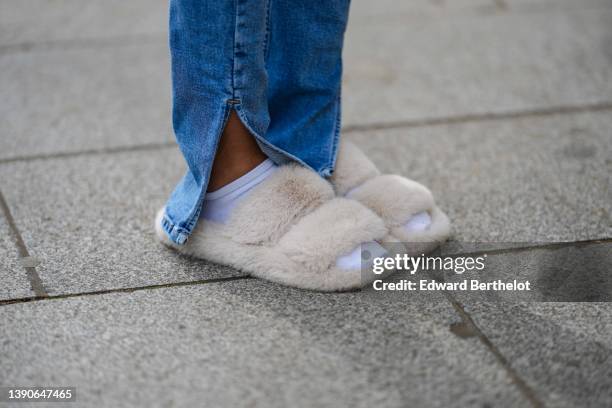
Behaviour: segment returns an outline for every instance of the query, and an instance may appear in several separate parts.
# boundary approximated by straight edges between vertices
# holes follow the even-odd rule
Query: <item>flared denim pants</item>
[[[173,126],[178,144],[188,166],[188,170],[173,192],[166,205],[162,225],[171,240],[178,244],[184,244],[197,223],[219,139],[233,109],[267,156],[278,164],[294,161],[306,166],[327,178],[333,171],[340,130],[340,105],[343,39],[348,17],[349,0],[171,0],[169,25],[173,97]]]

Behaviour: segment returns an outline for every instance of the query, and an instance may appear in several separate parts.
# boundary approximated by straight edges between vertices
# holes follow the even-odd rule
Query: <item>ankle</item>
[[[261,150],[253,137],[234,112],[232,112],[225,129],[221,137],[215,158],[212,168],[207,190],[209,192],[215,191],[237,179],[252,170],[268,158]]]
[[[218,223],[224,224],[229,217],[235,206],[249,195],[251,190],[270,176],[275,172],[277,168],[275,164],[268,159],[244,175],[220,188],[206,193],[200,217]]]
[[[219,165],[214,165],[211,174],[208,184],[207,191],[212,192],[217,190],[238,179],[255,168],[266,160],[266,156],[262,154],[260,155],[237,155],[242,158],[239,160],[233,160],[235,159],[225,161],[223,160],[215,161]]]

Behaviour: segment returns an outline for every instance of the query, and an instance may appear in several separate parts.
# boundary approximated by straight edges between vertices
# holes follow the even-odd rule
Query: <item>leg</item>
[[[164,229],[171,240],[178,244],[183,244],[197,223],[218,146],[235,145],[241,140],[246,140],[252,147],[252,141],[245,138],[245,128],[238,125],[237,116],[248,126],[250,133],[261,136],[265,134],[269,121],[266,96],[267,81],[264,60],[264,47],[266,35],[267,0],[170,0],[170,41],[173,93],[173,124],[178,144],[188,164],[188,172],[177,186],[167,204],[162,223]],[[224,154],[219,158],[213,178],[214,186],[220,186],[244,170],[242,164],[236,168],[227,159],[228,155]],[[220,138],[229,117],[229,124],[222,144]],[[256,162],[259,153],[246,149],[254,153]],[[252,163],[247,160],[246,167]]]
[[[339,52],[338,35],[343,33],[344,25],[333,24],[330,32],[312,25],[313,33],[323,34],[320,43],[336,44],[334,51],[313,56],[322,66],[310,66],[312,71],[294,78],[286,76],[281,79],[291,91],[277,93],[273,99],[275,107],[285,104],[287,108],[271,131],[266,132],[269,125],[266,70],[264,64],[266,49],[268,5],[266,0],[171,0],[171,43],[174,93],[174,130],[190,170],[157,217],[157,233],[162,241],[183,253],[229,265],[256,275],[283,283],[312,289],[335,290],[359,287],[368,282],[361,273],[359,245],[364,243],[372,253],[385,254],[385,249],[377,242],[385,239],[387,231],[381,219],[359,203],[345,199],[336,199],[330,185],[313,171],[298,165],[275,166],[259,149],[283,162],[295,160],[328,175],[333,165],[339,124]],[[307,35],[309,23],[326,26],[327,6],[323,12],[303,15],[302,33]],[[292,48],[280,41],[278,51],[290,53]],[[205,23],[203,18],[220,14],[223,18]],[[291,84],[292,79],[301,80],[301,84]]]
[[[271,121],[266,137],[268,141],[296,156],[323,176],[329,176],[333,170],[340,128],[340,98],[342,67],[342,51],[344,34],[348,18],[349,0],[328,0],[314,3],[310,0],[293,0],[279,1],[272,0],[270,11],[270,31],[266,62],[269,79],[268,100]]]
[[[207,190],[209,192],[217,190],[247,173],[252,170],[268,158],[261,150],[253,137],[242,123],[236,114],[232,112],[219,142],[217,151],[214,159]]]

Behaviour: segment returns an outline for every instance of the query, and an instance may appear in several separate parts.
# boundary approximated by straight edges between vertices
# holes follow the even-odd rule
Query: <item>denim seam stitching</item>
[[[266,9],[265,32],[264,44],[263,50],[264,62],[267,61],[269,54],[269,50],[271,35],[270,31],[271,8],[271,4],[272,0],[268,0],[266,3]]]
[[[231,98],[232,100],[236,99],[236,59],[238,28],[238,0],[234,0],[234,31],[232,47],[232,54],[231,85]]]

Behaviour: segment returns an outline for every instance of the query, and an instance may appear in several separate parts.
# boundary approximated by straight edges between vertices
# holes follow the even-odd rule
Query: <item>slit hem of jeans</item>
[[[238,116],[242,123],[252,135],[256,140],[277,153],[286,157],[292,161],[296,162],[320,174],[320,172],[315,169],[299,158],[273,144],[267,140],[256,131],[253,128],[250,124],[248,118],[242,108],[240,104],[232,106],[236,111]]]
[[[212,169],[212,162],[205,176],[205,183],[203,183],[200,193],[194,207],[190,210],[190,214],[186,221],[186,228],[173,222],[164,208],[164,215],[168,222],[172,226],[172,230],[177,230],[176,239],[165,229],[171,241],[179,245],[183,245],[191,234],[196,225],[200,215],[210,176]],[[215,155],[218,148],[219,142],[225,129],[227,123],[232,109],[232,104],[228,102],[223,105],[223,111],[221,117],[221,123],[216,132],[216,138],[214,147]]]

